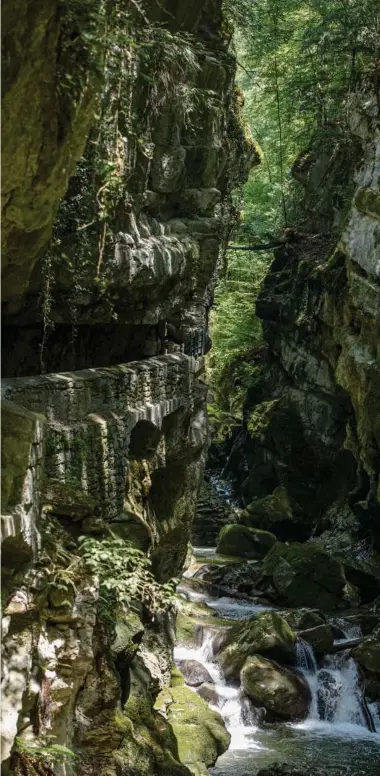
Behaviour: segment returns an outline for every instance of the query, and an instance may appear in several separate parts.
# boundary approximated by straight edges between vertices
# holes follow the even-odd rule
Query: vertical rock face
[[[98,82],[98,117],[65,198],[56,215],[56,205],[68,177],[60,176],[60,187],[51,194],[43,180],[46,231],[21,250],[23,266],[16,285],[4,278],[4,373],[10,376],[39,373],[42,361],[45,371],[85,368],[157,355],[169,348],[198,356],[208,349],[207,321],[220,246],[228,231],[231,212],[230,192],[244,177],[257,156],[253,144],[244,136],[234,81],[235,61],[228,49],[229,35],[224,31],[219,2],[196,2],[191,12],[183,12],[182,3],[145,4],[144,10],[127,11],[121,1],[118,13],[105,22],[111,30],[102,71],[103,86]],[[12,198],[27,197],[42,215],[34,182],[43,167],[56,182],[56,155],[67,172],[73,172],[64,158],[64,148],[55,149],[42,138],[41,160],[36,159],[32,187],[22,169],[19,182],[11,179],[16,173],[12,165],[6,187],[13,191]],[[103,35],[93,27],[100,24],[98,17],[80,33],[91,41],[81,58],[96,78],[100,55],[93,39]],[[77,42],[76,20],[62,11],[56,35],[67,35],[67,24]],[[13,106],[19,81],[10,73],[10,98]],[[56,216],[52,242],[46,250],[52,216]],[[4,252],[18,273],[11,249]],[[55,89],[59,73],[52,73],[51,91]],[[24,228],[23,241],[28,243],[29,229]],[[73,116],[71,132],[79,135]],[[49,106],[39,105],[40,116]],[[9,203],[7,214],[17,213]],[[13,143],[17,134],[8,129]],[[25,217],[28,208],[19,205]]]
[[[78,38],[80,18],[75,18],[75,10],[70,14],[69,3],[61,3],[57,0],[43,0],[37,5],[30,0],[9,0],[3,4],[2,13],[3,76],[2,103],[3,126],[2,147],[2,227],[2,298],[16,303],[27,290],[32,270],[39,254],[49,239],[57,205],[65,192],[70,175],[74,172],[76,162],[82,154],[94,113],[97,76],[93,70],[83,73],[83,78],[77,85],[76,94],[70,94],[70,80],[74,77],[71,72],[81,65],[76,59],[85,45]],[[68,45],[76,39],[76,47],[70,66],[66,58]],[[99,15],[96,26],[98,37],[104,35],[105,19]],[[83,20],[89,15],[84,7]]]
[[[171,723],[153,704],[170,680],[174,628],[171,579],[180,573],[186,554],[207,438],[204,387],[198,378],[208,341],[207,314],[232,211],[230,193],[257,157],[241,126],[234,82],[235,64],[218,0],[117,3],[68,2],[34,4],[22,0],[5,6],[4,151],[4,260],[3,449],[4,682],[3,773],[33,773],[117,776],[186,776]],[[68,180],[84,149],[74,177]]]
[[[306,539],[312,532],[321,534],[328,529],[328,547],[339,552],[347,564],[349,580],[360,585],[360,572],[370,568],[360,561],[369,557],[374,544],[380,550],[380,428],[379,424],[380,388],[379,354],[380,308],[379,129],[379,97],[375,83],[367,82],[352,100],[349,112],[351,137],[338,130],[327,130],[314,146],[296,162],[294,174],[305,186],[306,229],[295,242],[278,251],[257,302],[257,312],[263,321],[265,338],[270,348],[265,373],[250,392],[246,408],[247,435],[244,447],[248,463],[243,487],[248,508],[253,515],[259,511],[268,520],[260,525],[272,530],[270,503],[273,495],[283,493],[283,510],[293,526],[293,538]],[[232,468],[239,451],[235,448],[229,461]],[[375,597],[378,585],[372,584],[373,592],[364,595]]]

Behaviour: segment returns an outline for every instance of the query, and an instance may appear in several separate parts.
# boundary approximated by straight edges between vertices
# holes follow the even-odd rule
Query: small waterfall
[[[311,646],[300,639],[296,644],[297,666],[302,672],[309,685],[312,698],[309,714],[308,722],[323,722],[333,726],[359,726],[375,730],[370,711],[365,701],[360,683],[360,678],[355,660],[345,651],[326,657],[319,669]],[[352,629],[346,634],[349,638],[353,637]]]
[[[214,653],[213,642],[216,635],[215,631],[204,629],[202,637],[202,644],[197,648],[193,648],[178,646],[174,649],[174,661],[189,660],[196,660],[206,668],[215,684],[215,688],[218,698],[218,703],[214,708],[221,713],[231,737],[230,749],[244,749],[246,745],[245,740],[247,734],[256,728],[253,718],[254,714],[249,701],[244,695],[239,687],[228,685],[219,667],[213,660]]]
[[[316,674],[317,670],[317,663],[311,645],[302,639],[298,639],[296,643],[296,662],[297,666],[305,673]]]

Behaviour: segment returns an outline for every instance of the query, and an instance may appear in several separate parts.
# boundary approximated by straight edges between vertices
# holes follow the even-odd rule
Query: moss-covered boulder
[[[325,552],[314,543],[293,543],[288,545],[279,543],[273,547],[264,560],[261,583],[265,586],[272,585],[283,603],[292,606],[311,607],[317,602],[320,609],[329,611],[358,605],[359,599],[356,589],[347,582],[343,566],[340,561]]]
[[[130,775],[137,773],[143,776],[150,776],[155,773],[159,776],[189,776],[189,771],[180,759],[176,737],[169,722],[162,712],[152,707],[150,698],[131,696],[126,703],[123,714],[116,717],[114,725],[119,733],[122,741],[117,750],[112,752],[113,760],[116,764],[117,772]]]
[[[184,645],[193,646],[200,644],[202,631],[204,627],[211,628],[218,626],[218,621],[215,610],[201,602],[191,601],[186,601],[178,596],[176,603],[177,616],[176,617],[176,633],[177,643]]]
[[[170,691],[171,699],[167,709],[167,717],[177,741],[180,761],[187,766],[194,776],[207,776],[209,767],[213,765],[218,757],[227,750],[230,740],[230,736],[226,729],[222,718],[219,713],[212,710],[205,701],[190,689],[183,685],[172,687]]]
[[[290,499],[285,487],[277,487],[273,493],[262,498],[257,498],[252,501],[241,514],[239,518],[239,522],[247,526],[262,529],[270,532],[280,539],[290,538],[303,538],[305,533],[305,528],[302,523],[302,512],[298,506]]]
[[[243,558],[263,558],[277,541],[275,536],[270,532],[235,524],[229,524],[222,529],[219,536],[219,540],[217,548],[217,553],[229,556],[237,556]]]
[[[237,624],[230,629],[223,642],[217,656],[218,661],[221,666],[226,677],[237,679],[240,671],[248,657],[258,654],[287,663],[292,663],[295,659],[295,650],[296,636],[285,620],[277,612],[267,611]]]
[[[380,678],[380,625],[371,635],[364,639],[364,641],[354,650],[354,655],[359,664],[368,671],[374,674],[378,674]]]
[[[241,672],[241,680],[244,691],[256,706],[264,707],[272,719],[301,720],[307,716],[311,698],[309,687],[303,678],[289,669],[282,667],[277,663],[259,656],[255,656],[247,659]]]

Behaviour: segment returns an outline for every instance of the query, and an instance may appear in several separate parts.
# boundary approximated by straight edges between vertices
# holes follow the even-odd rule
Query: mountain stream
[[[220,712],[231,735],[230,749],[218,761],[210,773],[214,776],[255,776],[260,769],[276,762],[325,767],[327,775],[330,768],[339,766],[347,776],[380,776],[380,718],[374,705],[367,707],[363,702],[356,665],[348,650],[326,657],[318,666],[312,649],[306,642],[299,641],[297,647],[297,666],[308,682],[312,699],[307,719],[301,723],[281,723],[261,725],[255,710],[239,686],[225,680],[218,665],[214,660],[213,642],[215,638],[215,630],[204,628],[201,635],[201,644],[195,648],[177,645],[174,656],[176,662],[190,659],[199,661],[207,670],[214,681],[217,698],[216,708]],[[216,610],[219,619],[242,619],[250,617],[267,608],[225,596],[216,598],[186,586],[186,578],[177,591],[189,600],[201,601]],[[212,557],[216,552],[209,548],[197,548],[194,553],[199,560]],[[360,635],[340,619],[339,626],[347,639]]]

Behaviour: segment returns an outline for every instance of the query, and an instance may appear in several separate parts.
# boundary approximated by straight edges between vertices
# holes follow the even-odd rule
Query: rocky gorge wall
[[[186,556],[207,440],[204,384],[198,379],[208,344],[207,316],[232,212],[231,191],[256,159],[255,148],[242,129],[234,81],[235,61],[229,50],[230,36],[218,1],[143,3],[100,3],[95,10],[87,1],[40,4],[38,11],[22,1],[3,6],[6,69],[3,122],[5,127],[3,325],[3,521],[3,772],[19,774],[116,774],[127,776],[202,773],[229,744],[221,719],[201,700],[198,705],[199,730],[197,747],[188,753],[183,705],[194,716],[186,688],[170,688],[174,631],[173,578],[181,572]]]
[[[359,587],[362,602],[372,601],[379,593],[380,506],[379,501],[380,451],[379,292],[380,252],[379,189],[379,94],[375,71],[351,99],[348,131],[340,127],[323,129],[311,147],[297,160],[292,174],[304,185],[303,223],[293,242],[278,250],[257,300],[256,311],[262,321],[266,348],[247,395],[244,428],[233,445],[226,468],[235,481],[246,506],[241,522],[272,531],[280,540],[304,541],[310,537],[344,561],[348,580]]]
[[[173,348],[197,356],[208,349],[207,321],[221,242],[227,237],[231,211],[230,191],[243,180],[258,154],[242,129],[238,96],[234,84],[235,60],[228,48],[231,36],[221,15],[221,3],[201,1],[186,11],[179,0],[166,4],[147,3],[145,8],[119,1],[105,22],[111,30],[96,96],[96,121],[93,104],[89,109],[93,124],[85,150],[59,210],[53,196],[45,186],[46,212],[50,208],[43,244],[37,254],[34,236],[24,229],[22,250],[25,277],[14,287],[4,274],[3,287],[3,353],[4,373],[8,376],[100,366],[152,356]],[[100,55],[96,46],[101,21],[65,11],[66,3],[62,4],[61,36],[67,36],[69,25],[74,40],[89,40],[80,62],[97,73]],[[45,140],[43,165],[54,170],[55,154]],[[79,101],[71,88],[65,88],[65,100]],[[38,210],[38,196],[31,185],[28,195]],[[65,72],[70,84],[75,75],[69,71]],[[17,79],[11,82],[14,92],[18,87]],[[15,211],[6,203],[6,214]],[[56,81],[62,73],[57,64]],[[51,211],[56,219],[52,230]],[[53,79],[51,90],[59,88]],[[13,261],[11,249],[5,254]]]

